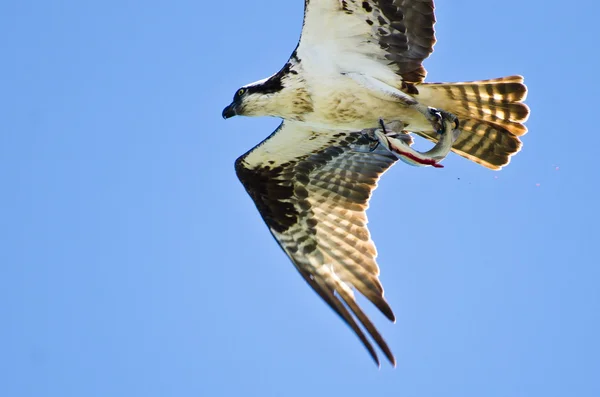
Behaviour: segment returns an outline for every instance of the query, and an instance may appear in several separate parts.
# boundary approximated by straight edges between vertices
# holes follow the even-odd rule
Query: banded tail
[[[491,169],[498,170],[510,162],[510,157],[521,149],[522,144],[519,138],[527,132],[527,128],[523,124],[529,116],[529,108],[523,103],[527,94],[527,88],[523,83],[523,76],[511,76],[496,79],[455,83],[424,83],[418,86],[419,94],[417,98],[421,103],[453,113],[459,118],[461,133],[451,149],[458,154]],[[438,141],[434,133],[418,133],[428,139]]]

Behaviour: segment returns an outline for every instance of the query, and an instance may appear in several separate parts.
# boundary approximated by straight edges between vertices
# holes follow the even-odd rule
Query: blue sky
[[[235,175],[232,162],[274,130],[279,120],[238,118],[222,121],[221,112],[239,86],[274,73],[288,59],[300,32],[303,1],[268,0],[219,2],[196,1],[6,1],[0,3],[0,174],[2,178],[0,201],[0,395],[5,396],[304,396],[308,395],[455,396],[600,396],[600,335],[598,170],[596,145],[598,129],[598,59],[592,34],[600,8],[596,1],[578,1],[576,8],[559,1],[438,1],[437,50],[426,62],[430,81],[457,81],[523,74],[530,91],[527,102],[532,110],[523,150],[503,172],[492,172],[452,154],[443,170],[414,168],[400,163],[385,175],[370,205],[370,227],[378,248],[382,282],[398,320],[393,325],[371,307],[367,310],[396,355],[399,366],[376,368],[356,337],[302,280],[272,238]]]

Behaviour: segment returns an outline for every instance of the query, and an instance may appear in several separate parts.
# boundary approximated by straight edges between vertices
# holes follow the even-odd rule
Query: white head
[[[268,78],[246,85],[238,89],[233,99],[232,103],[223,110],[222,115],[225,119],[238,115],[251,116],[273,116],[285,118],[297,118],[308,111],[312,111],[312,103],[310,103],[308,95],[302,80],[298,76],[298,72],[291,69],[289,62],[282,70]]]

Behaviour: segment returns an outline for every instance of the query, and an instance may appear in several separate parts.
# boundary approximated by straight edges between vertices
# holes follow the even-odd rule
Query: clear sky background
[[[277,72],[296,45],[301,26],[303,1],[262,0],[250,1],[20,1],[0,2],[0,395],[8,397],[233,396],[324,396],[595,397],[600,395],[600,299],[598,139],[600,123],[597,44],[600,7],[596,1],[438,1],[435,54],[426,61],[430,81],[462,81],[523,73],[530,91],[527,102],[532,110],[522,152],[501,172],[490,171],[452,154],[442,170],[398,165],[384,176],[369,209],[370,227],[378,248],[385,293],[399,320],[393,325],[368,305],[368,312],[398,357],[396,370],[384,362],[379,371],[355,336],[302,280],[270,235],[234,172],[233,161],[269,134],[280,122],[274,118],[221,120],[221,112],[239,86]]]

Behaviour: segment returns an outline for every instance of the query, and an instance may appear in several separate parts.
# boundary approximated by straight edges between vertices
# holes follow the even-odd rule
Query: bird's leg
[[[450,120],[454,125],[454,129],[458,129],[459,125],[459,121],[457,117],[451,113],[447,112],[443,110],[423,105],[419,103],[411,105],[411,106],[424,115],[427,120],[431,122],[433,129],[440,135],[447,131],[445,120]]]
[[[370,143],[369,151],[373,151],[377,149],[381,143],[387,143],[386,141],[382,141],[378,135],[378,130],[382,132],[387,137],[392,137],[403,140],[409,147],[413,142],[411,136],[402,132],[406,125],[402,122],[398,120],[390,122],[386,125],[380,117],[379,122],[380,128],[371,128],[362,130],[363,135],[369,139]],[[386,150],[390,150],[389,145],[385,144]]]
[[[388,137],[399,139],[406,143],[410,147],[414,142],[412,136],[409,134],[404,132],[405,130],[406,124],[398,120],[390,122],[386,125],[381,117],[379,123],[384,134]]]
[[[432,166],[438,168],[444,167],[440,163],[447,155],[451,151],[452,145],[455,141],[460,133],[458,126],[458,120],[449,113],[440,111],[439,114],[442,119],[443,126],[439,129],[441,137],[432,149],[424,153],[415,150],[410,147],[412,140],[409,135],[404,133],[388,132],[385,124],[380,119],[380,124],[381,128],[373,130],[375,135],[386,149],[393,153],[402,161],[411,165],[418,166]],[[411,140],[408,143],[406,136]]]
[[[372,128],[368,129],[365,129],[360,132],[369,140],[369,152],[372,152],[378,148],[381,142],[380,141],[376,134],[376,128]]]

